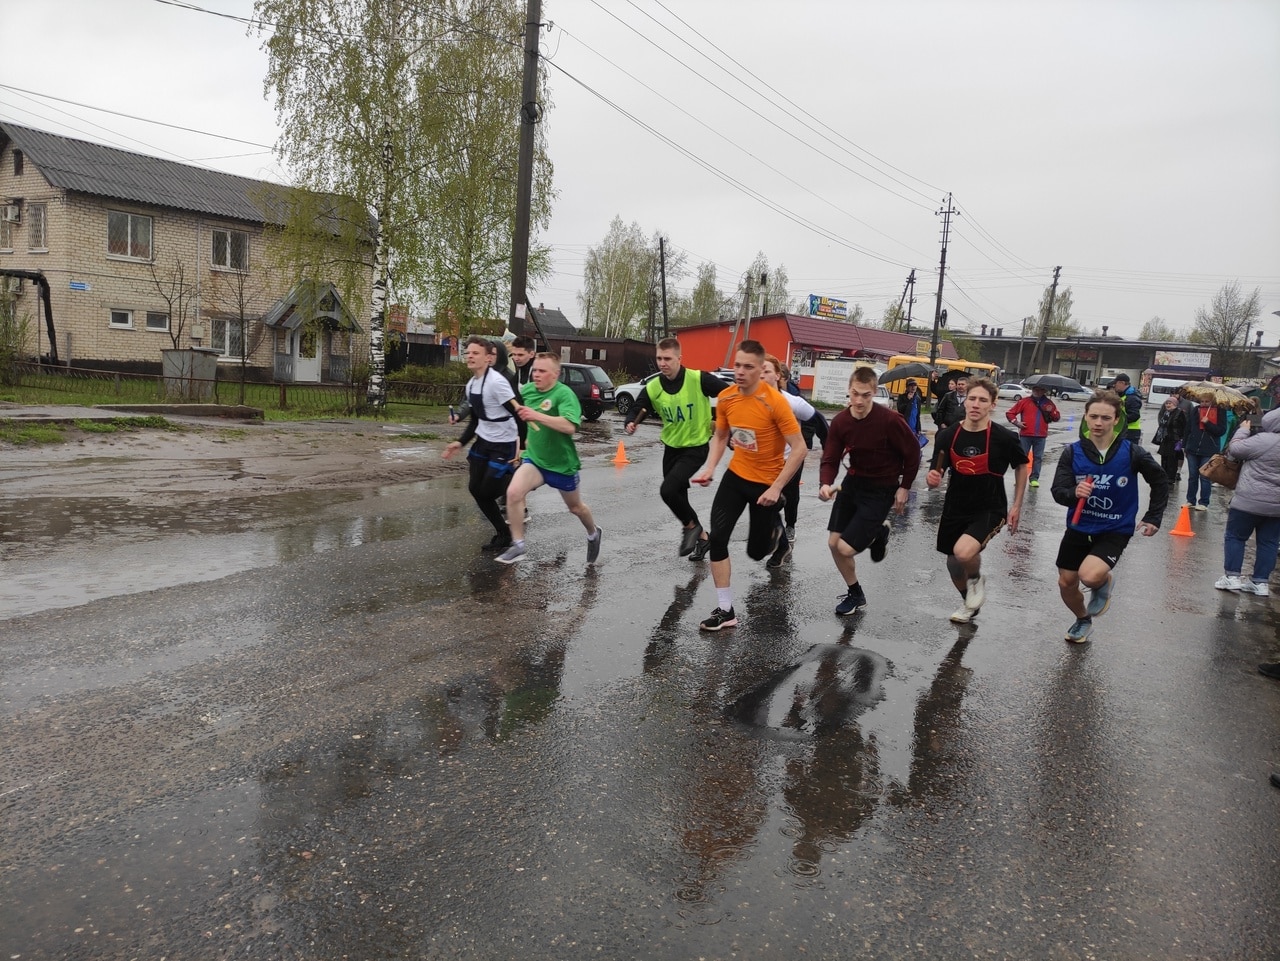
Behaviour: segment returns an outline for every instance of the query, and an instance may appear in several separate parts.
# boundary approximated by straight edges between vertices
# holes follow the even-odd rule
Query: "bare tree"
[[[190,317],[195,293],[194,285],[187,281],[185,275],[185,265],[181,260],[175,259],[170,267],[163,270],[159,268],[154,260],[149,264],[150,275],[155,289],[167,307],[168,321],[167,330],[174,348],[179,348]]]
[[[223,344],[227,355],[239,358],[239,380],[238,403],[244,405],[248,360],[261,345],[267,332],[255,305],[261,301],[267,289],[265,278],[250,274],[248,270],[216,271],[212,276],[211,302],[215,315],[211,320],[213,342]]]
[[[1236,373],[1243,373],[1249,330],[1261,312],[1259,287],[1246,297],[1242,292],[1238,280],[1223,285],[1215,296],[1208,311],[1203,306],[1197,309],[1190,340],[1210,346],[1217,355],[1221,368],[1225,372],[1229,366],[1231,354],[1240,346],[1236,364]]]

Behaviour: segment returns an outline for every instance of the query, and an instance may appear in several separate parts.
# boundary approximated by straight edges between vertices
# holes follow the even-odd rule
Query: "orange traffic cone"
[[[623,442],[619,441],[615,456],[613,460],[613,464],[620,466],[631,463],[627,457]]]
[[[1177,523],[1170,533],[1176,536],[1192,537],[1196,536],[1190,525],[1190,509],[1188,505],[1184,504],[1181,508],[1180,514]]]
[[[1034,450],[1028,450],[1027,454],[1028,462],[1029,476],[1034,473],[1034,461],[1035,457]]]

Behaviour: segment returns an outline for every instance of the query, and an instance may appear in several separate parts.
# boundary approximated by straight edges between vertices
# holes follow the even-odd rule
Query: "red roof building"
[[[694,369],[709,370],[732,364],[733,357],[729,349],[731,336],[735,344],[748,337],[762,343],[766,350],[780,358],[799,379],[800,388],[807,389],[812,385],[813,366],[816,360],[855,357],[884,361],[897,354],[918,355],[923,344],[923,355],[928,356],[928,339],[914,333],[899,333],[819,318],[788,314],[773,314],[743,322],[734,338],[734,320],[681,328],[672,331],[682,344],[682,359],[685,365]],[[938,357],[944,359],[959,359],[950,341],[940,341]]]

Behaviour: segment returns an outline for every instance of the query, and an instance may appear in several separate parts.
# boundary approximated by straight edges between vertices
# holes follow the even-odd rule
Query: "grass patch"
[[[433,441],[441,439],[439,435],[433,432],[412,432],[402,434],[397,436],[405,439],[416,440],[426,440]]]
[[[226,428],[218,431],[215,442],[222,443],[245,439],[248,435],[248,430],[241,428]]]
[[[106,420],[79,419],[73,422],[78,429],[87,433],[112,433],[148,429],[156,429],[176,431],[181,429],[160,415],[134,417],[117,417]]]
[[[0,421],[0,442],[19,446],[56,444],[64,441],[63,425],[57,424],[20,422],[10,419]]]

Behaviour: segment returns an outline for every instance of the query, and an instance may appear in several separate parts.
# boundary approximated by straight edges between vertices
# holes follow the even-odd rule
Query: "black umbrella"
[[[1023,386],[1029,388],[1038,386],[1049,390],[1079,392],[1088,392],[1087,388],[1076,380],[1067,376],[1050,373],[1036,374],[1023,379]]]
[[[915,362],[894,367],[879,376],[878,381],[880,385],[909,378],[917,378],[927,380],[932,372],[932,368],[926,364]]]

